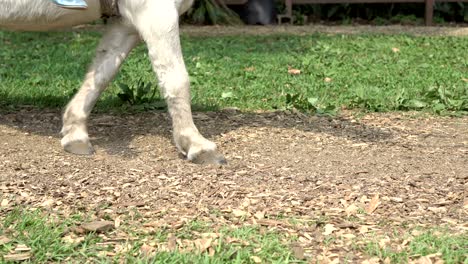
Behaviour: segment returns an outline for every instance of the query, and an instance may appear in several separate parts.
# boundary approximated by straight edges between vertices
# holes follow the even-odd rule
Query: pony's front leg
[[[72,153],[82,155],[87,155],[92,154],[94,150],[90,142],[87,130],[87,120],[94,105],[100,95],[114,77],[123,61],[140,40],[139,36],[135,30],[122,25],[115,25],[105,34],[97,49],[96,56],[93,63],[89,69],[83,84],[80,89],[67,106],[63,116],[63,127],[61,132],[63,136],[61,143],[65,150]]]
[[[217,152],[215,143],[211,142],[200,134],[193,121],[191,109],[191,105],[189,77],[183,59],[181,49],[179,36],[178,13],[174,1],[166,0],[156,1],[139,1],[140,4],[144,2],[144,7],[133,4],[128,1],[123,1],[119,3],[127,3],[120,6],[123,12],[122,13],[127,15],[129,20],[133,22],[143,39],[147,44],[153,67],[158,76],[163,95],[167,102],[170,115],[172,119],[173,127],[173,135],[176,146],[189,160],[195,163],[222,164],[226,163],[224,157]]]

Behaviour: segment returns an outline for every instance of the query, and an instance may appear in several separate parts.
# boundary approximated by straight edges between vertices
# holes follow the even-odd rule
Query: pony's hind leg
[[[100,95],[114,77],[123,61],[140,40],[136,31],[123,25],[118,24],[113,26],[106,32],[97,49],[96,56],[92,64],[80,89],[70,102],[66,108],[63,117],[63,127],[61,132],[63,136],[61,143],[64,149],[68,152],[81,155],[87,155],[92,154],[94,150],[90,142],[87,130],[87,120],[92,109]]]
[[[174,140],[177,147],[190,161],[197,163],[206,163],[223,164],[226,162],[223,156],[217,152],[215,143],[211,142],[200,134],[193,121],[191,110],[189,83],[189,77],[183,60],[179,37],[178,14],[174,1],[169,0],[147,1],[140,1],[140,3],[145,3],[145,7],[135,5],[129,0],[120,2],[121,11],[135,26],[139,32],[142,38],[147,44],[153,67],[158,76],[161,85],[162,93],[168,104],[168,109],[172,119]]]

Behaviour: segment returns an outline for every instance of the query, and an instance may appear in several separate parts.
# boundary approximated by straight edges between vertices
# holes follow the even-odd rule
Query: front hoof
[[[89,141],[75,140],[76,141],[72,141],[65,143],[62,140],[62,145],[65,151],[66,151],[73,154],[80,155],[91,155],[95,153],[94,149]]]
[[[202,151],[198,153],[198,154],[191,158],[189,158],[190,161],[196,164],[209,165],[209,164],[218,165],[227,165],[227,162],[223,155],[219,154],[217,151],[213,150],[209,151]]]

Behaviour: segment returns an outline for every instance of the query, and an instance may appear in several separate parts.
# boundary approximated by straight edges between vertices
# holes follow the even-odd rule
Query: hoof
[[[223,155],[219,154],[218,152],[213,150],[214,151],[203,151],[199,153],[194,157],[189,160],[192,162],[196,164],[200,164],[207,165],[211,164],[216,165],[227,165],[227,162]]]
[[[65,144],[63,144],[63,146],[64,150],[70,153],[78,155],[91,155],[95,153],[94,149],[90,143],[89,141],[73,141]]]

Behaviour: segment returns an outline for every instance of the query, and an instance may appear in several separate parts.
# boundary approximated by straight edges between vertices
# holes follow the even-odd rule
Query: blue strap
[[[85,0],[52,0],[55,4],[59,6],[64,8],[75,9],[86,9],[88,6]]]

